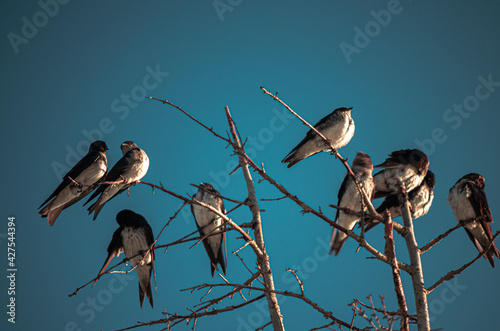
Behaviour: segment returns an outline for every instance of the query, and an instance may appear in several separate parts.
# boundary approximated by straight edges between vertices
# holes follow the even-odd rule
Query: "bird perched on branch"
[[[66,208],[77,202],[83,198],[95,188],[97,183],[107,174],[107,165],[106,150],[108,150],[105,142],[99,140],[92,143],[87,154],[66,174],[65,174],[61,183],[49,197],[39,208],[47,204],[39,213],[43,217],[47,217],[49,225],[53,225],[61,212]]]
[[[491,227],[493,220],[492,214],[487,201],[486,195],[484,191],[485,184],[485,180],[482,175],[475,173],[471,173],[464,176],[450,189],[447,201],[451,208],[456,219],[460,222],[465,222],[483,216],[482,218],[465,224],[464,229],[472,242],[480,253],[487,249],[487,253],[483,255],[490,263],[494,268],[494,255],[500,258],[500,254],[493,240],[493,235]],[[493,245],[489,248],[491,243]]]
[[[413,219],[416,219],[427,214],[433,202],[434,196],[433,190],[436,182],[434,173],[428,169],[426,176],[420,185],[408,193],[408,197],[411,207],[411,215]],[[387,210],[390,212],[393,219],[402,215],[399,199],[397,194],[393,194],[386,197],[380,206],[375,210],[381,214]],[[371,219],[366,223],[365,232],[371,229],[379,223],[377,220]]]
[[[400,183],[403,189],[408,193],[420,185],[427,173],[429,166],[429,160],[426,154],[417,149],[406,149],[392,152],[386,160],[381,164],[373,167],[376,168],[385,168],[373,176],[375,184],[375,198],[383,197],[392,194],[398,193]]]
[[[225,235],[225,225],[223,220],[215,213],[200,205],[192,204],[191,209],[193,215],[200,234],[204,238],[202,241],[211,263],[211,273],[213,278],[215,270],[218,270],[218,264],[220,265],[224,274],[226,274],[226,262],[222,248]],[[196,200],[210,205],[223,214],[227,213],[226,212],[223,201],[220,197],[220,193],[209,183],[201,183],[197,192],[193,197]]]
[[[358,152],[353,161],[351,168],[357,180],[370,200],[373,200],[374,188],[374,184],[372,175],[373,167],[372,161],[368,154]],[[354,211],[361,211],[363,207],[361,203],[362,199],[359,191],[354,181],[348,173],[344,179],[338,194],[338,206],[348,208]],[[329,254],[335,253],[337,256],[346,241],[348,235],[334,227],[330,242],[330,249]],[[337,209],[336,218],[336,223],[349,230],[352,230],[361,217],[349,214]],[[367,210],[365,205],[363,210]]]
[[[350,108],[338,108],[315,124],[314,127],[328,139],[332,143],[333,148],[337,149],[347,145],[354,135],[355,127],[351,114],[352,107]],[[310,129],[303,140],[294,148],[290,152],[282,161],[282,163],[288,163],[287,168],[290,168],[299,162],[306,158],[321,152],[329,150],[329,148],[321,138],[311,129]]]
[[[107,202],[133,185],[135,185],[140,179],[144,177],[148,170],[149,166],[149,159],[146,153],[141,149],[132,141],[125,141],[121,146],[123,156],[113,167],[105,178],[105,182],[121,182],[116,184],[106,184],[100,185],[98,189],[91,196],[84,205],[88,203],[99,195],[100,195],[97,201],[88,208],[89,214],[94,213],[93,221],[95,220],[101,210]]]
[[[153,299],[151,285],[151,274],[153,273],[156,291],[155,254],[153,248],[148,252],[154,242],[154,236],[150,226],[144,217],[130,210],[121,210],[116,217],[116,221],[120,226],[114,233],[111,241],[107,249],[108,255],[97,277],[99,278],[105,271],[112,259],[116,256],[118,256],[123,252],[127,260],[133,266],[137,266],[135,269],[137,273],[139,282],[139,296],[141,309],[146,295],[152,308],[153,306]],[[98,279],[93,282],[93,286],[97,283]]]

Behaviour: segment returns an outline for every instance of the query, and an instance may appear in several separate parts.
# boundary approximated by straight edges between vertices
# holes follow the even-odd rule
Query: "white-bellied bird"
[[[101,210],[107,202],[133,185],[145,176],[149,167],[149,159],[146,153],[141,149],[132,141],[125,141],[121,146],[123,157],[114,165],[105,178],[104,182],[122,182],[115,184],[106,184],[100,185],[96,191],[91,196],[84,205],[88,203],[99,195],[98,200],[88,208],[89,214],[94,213],[93,220],[95,220]]]
[[[368,154],[364,153],[358,152],[353,161],[351,168],[357,180],[362,187],[367,197],[372,201],[374,192],[374,184],[372,175],[373,167],[372,161]],[[338,193],[338,206],[348,208],[354,211],[362,211],[366,210],[366,205],[364,210],[362,210],[361,196],[356,184],[348,173],[344,179]],[[335,255],[338,255],[348,236],[343,232],[334,227],[330,242],[330,249],[329,254],[335,253]],[[349,214],[341,210],[337,210],[335,219],[337,223],[348,230],[352,230],[361,217]]]
[[[314,127],[329,140],[334,148],[337,149],[347,145],[354,135],[355,127],[351,114],[352,107],[350,108],[338,108],[315,124]],[[310,129],[303,140],[294,148],[289,153],[282,161],[282,163],[288,163],[287,168],[290,168],[306,158],[324,151],[330,150],[329,148],[321,138],[311,129]]]
[[[49,225],[52,226],[55,222],[62,210],[72,205],[82,199],[96,187],[98,182],[107,174],[107,165],[106,150],[108,150],[105,142],[99,140],[92,143],[87,154],[66,174],[65,174],[61,183],[49,197],[39,208],[47,204],[39,213],[43,217],[47,217]]]
[[[148,252],[154,242],[154,236],[150,226],[144,217],[130,210],[122,210],[117,214],[116,220],[120,227],[113,233],[112,239],[107,249],[108,255],[98,275],[99,278],[105,271],[113,257],[118,256],[123,252],[127,260],[134,266],[137,273],[139,284],[139,296],[141,309],[146,296],[148,297],[151,307],[153,307],[153,300],[151,284],[151,274],[153,274],[156,289],[155,258],[155,254],[153,248]],[[98,279],[96,279],[93,285],[97,283]]]
[[[191,209],[193,215],[200,234],[204,238],[202,241],[210,260],[212,278],[216,269],[217,271],[219,264],[224,274],[226,273],[226,262],[223,251],[223,246],[225,226],[224,222],[221,217],[212,211],[200,205],[192,204]],[[209,183],[201,183],[197,192],[193,197],[196,200],[208,204],[224,215],[226,212],[223,201],[220,197],[220,193]]]
[[[485,180],[482,175],[475,173],[471,173],[464,176],[450,189],[447,201],[450,206],[457,221],[463,222],[475,219],[474,221],[465,223],[464,228],[468,236],[480,253],[487,249],[488,251],[483,255],[490,263],[494,268],[494,255],[500,258],[500,254],[494,242],[492,244],[493,236],[491,225],[493,219],[484,190],[485,184]],[[476,218],[483,216],[480,220]]]

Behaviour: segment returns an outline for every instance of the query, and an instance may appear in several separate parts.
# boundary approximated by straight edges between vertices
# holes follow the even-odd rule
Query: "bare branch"
[[[304,292],[304,288],[303,283],[299,278],[297,274],[297,270],[293,270],[289,268],[288,268],[284,271],[287,272],[291,272],[295,277],[300,288],[301,293],[304,297],[305,296]]]
[[[385,301],[385,297],[381,296],[378,296],[381,300],[383,308],[375,308],[376,311],[385,315],[390,316],[401,316],[401,312],[399,311],[395,312],[386,310]],[[368,305],[357,299],[353,299],[353,301],[354,302],[349,304],[351,307],[353,303],[355,304],[359,304],[367,308],[371,309],[372,307]],[[416,315],[407,315],[411,318],[409,319],[416,321]]]
[[[492,246],[496,237],[500,234],[500,230],[495,233],[495,234],[492,239],[490,244],[487,249],[483,249],[483,251],[478,254],[475,258],[461,267],[455,270],[448,272],[445,276],[441,277],[438,281],[428,288],[426,290],[427,294],[431,293],[434,290],[439,286],[446,281],[453,279],[456,275],[461,273],[479,259],[487,253],[488,251]]]
[[[252,290],[256,291],[267,292],[272,292],[276,294],[300,299],[322,314],[325,318],[330,319],[340,325],[347,327],[351,327],[348,323],[334,317],[332,312],[323,309],[319,305],[303,295],[298,293],[286,291],[271,290],[264,288],[249,286],[243,286],[239,284],[226,284],[228,283],[220,284],[210,284],[206,283],[185,290],[200,289],[211,287],[241,287]],[[352,330],[361,331],[361,329],[354,327],[352,327]]]
[[[283,196],[279,198],[263,198],[259,199],[262,201],[277,201],[288,198],[285,196]]]
[[[367,316],[364,310],[356,305],[352,304],[353,309],[356,311],[356,314],[362,317],[370,324],[371,328],[372,328],[377,331],[380,330],[373,322],[373,320]]]
[[[191,119],[207,130],[217,137],[227,142],[227,143],[231,143],[229,139],[217,133],[213,130],[213,128],[207,126],[193,116],[191,115],[180,107],[172,103],[167,100],[163,100],[155,97],[145,97],[145,98],[154,100],[162,102],[163,104],[167,104],[177,109],[183,113]]]
[[[254,330],[256,331],[263,330],[268,326],[272,324],[271,320],[270,322],[267,323],[260,327]]]
[[[415,304],[418,318],[417,319],[418,331],[430,331],[430,323],[426,291],[424,283],[423,273],[419,250],[414,233],[413,224],[410,209],[410,205],[407,194],[400,185],[399,200],[402,212],[402,216],[405,227],[408,231],[404,237],[408,251],[411,265],[413,272],[410,273],[414,292]]]
[[[399,310],[401,313],[401,331],[409,331],[408,310],[407,306],[403,287],[400,274],[400,269],[398,268],[392,229],[392,223],[390,212],[386,212],[385,229],[385,234],[386,244],[385,251],[386,255],[391,262],[393,280],[394,284],[394,288],[396,293]]]
[[[464,226],[469,223],[474,221],[478,221],[486,217],[485,215],[481,215],[481,216],[461,222],[460,222],[455,226],[451,228],[444,233],[431,240],[430,242],[419,249],[420,253],[421,254],[422,254],[428,251],[434,246],[437,244],[454,231],[459,228]]]
[[[322,326],[310,329],[309,331],[315,331],[324,329],[328,328],[333,325],[337,323],[334,322],[329,322],[331,323]]]
[[[372,246],[365,240],[351,231],[346,229],[327,217],[322,213],[314,209],[305,203],[295,195],[292,194],[280,184],[271,177],[252,161],[248,155],[244,154],[242,156],[246,159],[248,163],[253,169],[259,173],[259,175],[272,185],[303,209],[303,213],[311,213],[318,217],[332,226],[338,229],[361,244],[361,246],[369,252],[377,259],[385,263],[390,264],[386,256]],[[398,261],[399,268],[409,273],[411,272],[411,267],[404,263]]]
[[[211,316],[230,311],[233,311],[237,309],[248,305],[261,299],[265,297],[263,293],[262,295],[237,305],[233,305],[223,308],[215,309],[208,311],[196,313],[192,313],[189,315],[181,315],[175,314],[168,317],[164,319],[157,320],[149,322],[141,322],[134,326],[122,329],[116,331],[123,331],[145,326],[150,326],[154,325],[167,323],[178,320],[182,321],[191,319],[195,320],[201,317]],[[169,329],[179,323],[174,323],[173,325],[168,327]]]
[[[266,289],[274,290],[274,281],[270,264],[269,257],[266,252],[262,228],[260,211],[253,181],[248,164],[243,156],[239,155],[242,153],[245,154],[245,150],[240,141],[240,137],[228,107],[225,107],[226,116],[227,118],[233,143],[233,147],[238,155],[239,164],[242,170],[246,184],[248,193],[248,200],[253,219],[255,240],[262,254],[257,257],[257,261],[262,271]],[[275,331],[284,330],[283,317],[275,294],[271,292],[265,292],[272,324]]]
[[[80,290],[89,285],[93,282],[100,279],[105,275],[109,274],[120,273],[126,274],[131,272],[136,269],[137,265],[130,268],[126,270],[113,270],[117,267],[123,264],[128,262],[129,259],[123,259],[122,261],[108,268],[105,272],[81,286],[77,288],[74,292],[68,295],[70,297],[75,296]],[[162,248],[167,248],[171,246],[193,241],[199,241],[205,237],[200,236],[189,238],[187,238],[199,232],[196,230],[183,237],[172,242],[171,243],[159,245],[152,247],[153,251]],[[175,218],[182,208],[182,206],[169,220],[167,225]],[[232,231],[235,229],[231,228],[229,229],[225,229],[224,232]],[[142,254],[139,253],[129,258],[131,259]],[[155,241],[157,241],[161,232],[160,232]],[[210,235],[218,234],[214,233]],[[146,254],[143,256],[147,256]]]

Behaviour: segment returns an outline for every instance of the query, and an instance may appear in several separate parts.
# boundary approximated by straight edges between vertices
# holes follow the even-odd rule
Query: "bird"
[[[427,155],[418,149],[406,149],[392,152],[389,156],[383,163],[373,167],[376,168],[385,168],[373,176],[375,184],[375,199],[398,193],[400,183],[403,185],[403,189],[407,192],[411,191],[421,184],[429,168],[429,160]]]
[[[351,114],[352,107],[350,108],[338,108],[315,124],[314,127],[327,138],[335,149],[340,148],[348,144],[354,135],[355,127]],[[287,168],[290,168],[306,158],[321,152],[329,150],[329,148],[319,136],[311,129],[310,129],[303,140],[294,148],[289,153],[281,162],[284,163],[288,163]]]
[[[205,237],[202,241],[211,263],[211,273],[213,278],[215,270],[219,270],[218,266],[219,264],[224,274],[226,274],[226,261],[223,252],[223,247],[224,233],[217,233],[225,231],[225,226],[220,216],[200,205],[192,204],[191,207],[191,211],[194,217],[200,236]],[[226,212],[223,201],[220,196],[220,194],[210,183],[201,183],[198,190],[193,198],[198,201],[203,202],[213,207],[224,215]]]
[[[428,170],[426,175],[420,185],[408,193],[408,197],[411,207],[411,215],[414,220],[427,214],[432,204],[434,197],[433,191],[436,183],[435,175],[432,171]],[[375,210],[380,214],[387,210],[390,212],[392,219],[402,216],[402,212],[397,194],[393,194],[386,197],[380,206]],[[371,219],[366,222],[365,232],[371,229],[379,223],[378,221]]]
[[[351,167],[356,179],[362,187],[367,197],[373,201],[374,187],[374,183],[372,175],[373,168],[373,164],[369,155],[362,152],[358,152],[354,159]],[[355,211],[362,211],[361,197],[355,182],[348,173],[344,179],[338,193],[338,206],[346,208]],[[336,257],[347,239],[347,235],[334,227],[331,238],[329,254],[335,253]],[[337,210],[335,219],[337,223],[348,230],[352,230],[360,218],[359,216],[348,214],[341,210]]]
[[[141,215],[125,208],[117,214],[116,220],[120,227],[113,233],[112,239],[107,249],[108,255],[92,286],[96,284],[100,276],[104,273],[110,262],[115,256],[119,256],[123,252],[127,260],[132,266],[136,266],[136,270],[139,283],[139,298],[142,309],[146,295],[153,309],[153,300],[151,284],[151,273],[153,276],[156,290],[155,257],[154,248],[147,252],[152,246],[155,241],[152,229],[146,219]]]
[[[107,162],[106,151],[108,148],[105,142],[99,140],[93,142],[90,146],[88,152],[69,172],[65,174],[62,181],[45,202],[41,204],[39,208],[45,206],[39,213],[42,217],[46,217],[50,226],[54,224],[60,213],[65,209],[82,199],[96,187],[98,182],[107,174]]]
[[[113,167],[106,176],[104,180],[106,182],[124,181],[123,183],[113,184],[106,184],[100,185],[98,189],[91,196],[84,205],[88,203],[99,195],[100,195],[97,201],[88,208],[89,215],[94,212],[93,220],[95,220],[103,207],[110,200],[130,187],[135,184],[146,175],[149,167],[149,159],[146,153],[141,149],[133,141],[125,141],[121,146],[123,156]]]
[[[460,178],[450,190],[448,195],[447,202],[451,208],[455,217],[459,223],[483,216],[480,220],[475,220],[464,225],[464,229],[472,242],[481,254],[492,242],[492,245],[483,256],[487,259],[494,269],[494,255],[500,259],[500,254],[493,240],[493,235],[491,227],[493,220],[492,214],[487,201],[486,195],[484,191],[485,183],[485,179],[482,175],[475,173],[470,173]]]

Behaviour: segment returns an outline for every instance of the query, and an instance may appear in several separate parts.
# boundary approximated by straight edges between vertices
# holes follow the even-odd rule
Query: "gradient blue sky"
[[[37,1],[1,2],[2,103],[3,109],[0,127],[3,145],[1,168],[3,184],[1,243],[2,267],[7,265],[7,216],[16,216],[17,273],[15,326],[7,322],[3,311],[0,324],[2,330],[112,330],[163,317],[161,311],[184,314],[202,295],[178,291],[211,280],[209,262],[203,247],[177,246],[157,254],[158,295],[154,296],[155,308],[139,308],[136,277],[105,276],[95,288],[85,288],[73,299],[67,295],[96,275],[106,256],[106,248],[116,227],[115,214],[126,207],[145,216],[156,235],[180,204],[178,200],[140,185],[108,203],[94,223],[81,202],[64,211],[52,228],[37,213],[37,208],[59,184],[57,168],[72,167],[91,139],[102,138],[109,145],[108,158],[110,168],[121,156],[120,143],[131,139],[147,152],[152,163],[144,180],[159,183],[180,194],[193,193],[190,183],[211,182],[225,195],[242,200],[246,193],[241,171],[228,178],[235,161],[223,144],[173,108],[142,98],[144,93],[173,101],[221,133],[227,129],[223,108],[229,106],[243,136],[247,136],[257,163],[265,162],[265,170],[291,191],[333,218],[335,211],[326,206],[335,202],[345,171],[339,162],[325,153],[303,161],[290,170],[279,162],[304,135],[307,128],[284,114],[282,108],[259,90],[260,85],[274,92],[310,122],[315,122],[339,106],[352,106],[356,129],[353,140],[339,152],[351,160],[357,150],[366,152],[379,164],[393,150],[419,147],[428,153],[437,181],[434,204],[428,215],[415,222],[417,240],[420,246],[457,223],[446,201],[448,190],[462,175],[475,171],[486,177],[486,191],[494,217],[500,214],[497,202],[500,198],[497,150],[500,96],[499,4],[492,1],[477,2],[457,1],[437,4],[420,1],[383,2],[313,1],[222,1],[228,10],[219,15],[212,1],[170,1],[72,2],[47,7],[48,16]],[[264,233],[278,290],[296,290],[296,285],[284,271],[287,267],[299,269],[308,296],[341,319],[351,320],[351,299],[385,295],[390,309],[397,309],[389,266],[371,260],[349,239],[339,257],[326,256],[331,227],[309,215],[302,216],[294,203],[285,200],[261,203]],[[483,258],[447,286],[443,285],[429,296],[432,327],[448,330],[489,330],[497,328],[499,303],[498,272]],[[423,256],[425,282],[428,287],[447,272],[473,259],[478,252],[461,229]],[[251,330],[268,322],[264,303],[198,321],[197,330]],[[281,307],[288,330],[304,330],[325,324],[324,317],[293,298],[282,299]],[[189,208],[164,232],[158,243],[168,243],[196,229]],[[227,279],[233,282],[243,282],[250,276],[235,256],[229,256]],[[281,194],[264,182],[256,186],[259,198],[277,198]],[[375,229],[366,237],[376,248],[383,249],[382,229]],[[403,278],[410,310],[414,311],[411,283],[405,274]],[[251,214],[242,208],[231,216],[238,222],[249,222]],[[2,278],[0,301],[6,310],[8,282]],[[243,243],[232,233],[228,235],[228,250],[234,250]],[[403,241],[398,238],[397,256],[407,262]],[[254,266],[251,252],[243,252],[250,267]],[[390,16],[377,14],[382,10],[392,12]],[[240,301],[225,301],[220,308]],[[484,87],[483,79],[495,82]],[[341,47],[352,50],[347,57]],[[95,299],[98,309],[88,306]],[[34,20],[39,28],[29,29]],[[368,37],[358,35],[367,29]],[[184,324],[176,329],[189,330]]]

